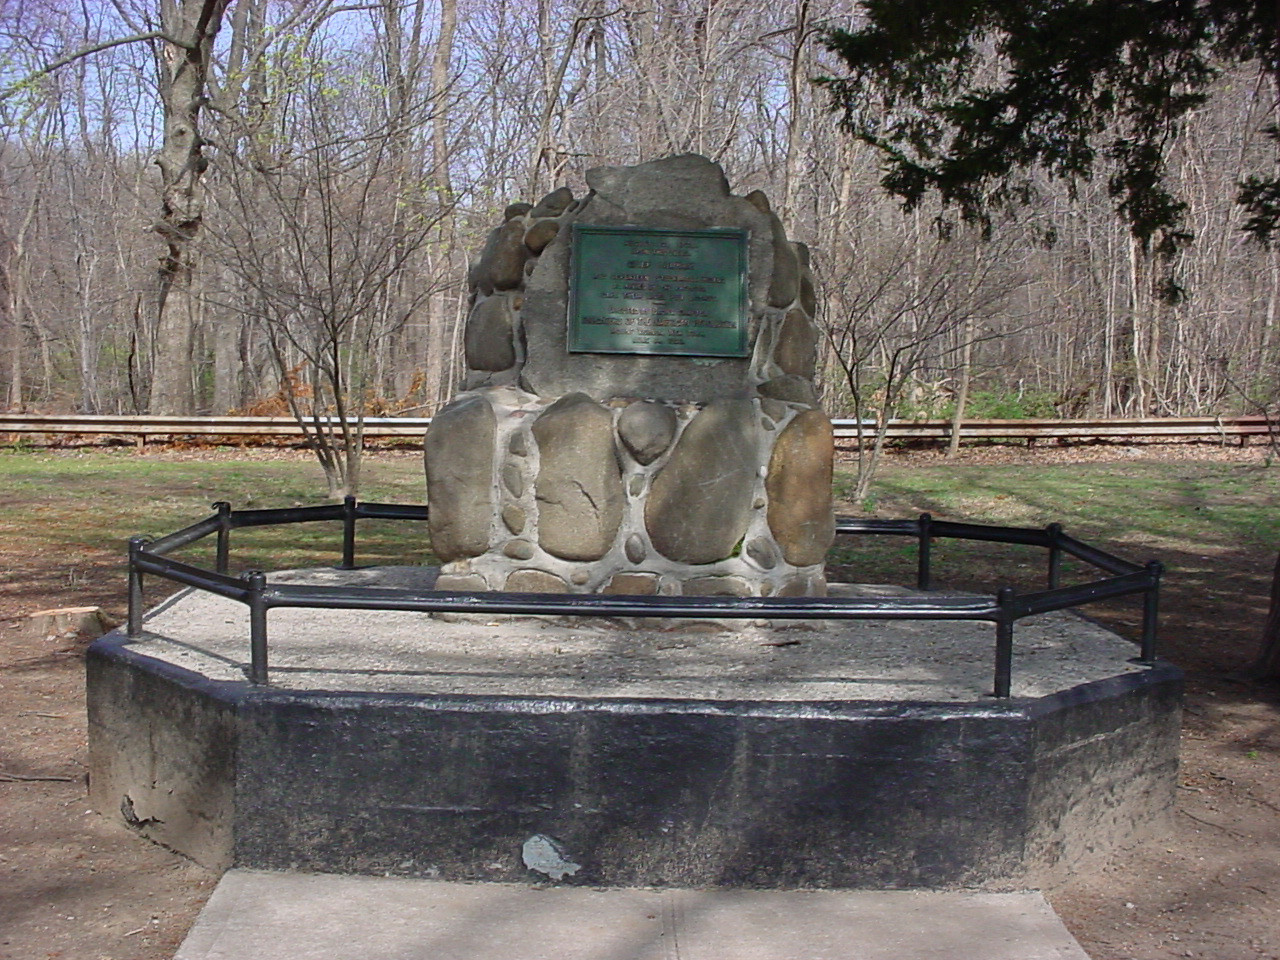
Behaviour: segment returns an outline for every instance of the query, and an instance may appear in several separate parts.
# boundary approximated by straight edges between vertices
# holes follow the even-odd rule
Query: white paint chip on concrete
[[[582,866],[569,859],[566,851],[557,841],[542,834],[535,834],[525,841],[522,847],[522,861],[527,869],[544,874],[554,880],[558,881],[576,873]]]
[[[256,960],[274,956],[298,960],[1089,960],[1039,893],[864,891],[777,891],[543,887],[231,870],[223,878],[174,960]]]

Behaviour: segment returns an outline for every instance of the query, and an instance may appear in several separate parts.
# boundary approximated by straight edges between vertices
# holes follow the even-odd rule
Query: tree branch
[[[149,31],[120,38],[103,41],[86,46],[67,54],[29,74],[21,80],[15,82],[0,90],[0,101],[7,99],[35,80],[48,75],[72,63],[89,56],[118,46],[158,39],[186,49],[194,49],[194,44],[175,38],[163,31]]]

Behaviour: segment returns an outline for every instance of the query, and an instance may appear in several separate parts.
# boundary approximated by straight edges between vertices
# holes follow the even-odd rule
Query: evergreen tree
[[[864,24],[855,30],[828,30],[823,41],[850,68],[848,77],[824,79],[850,133],[883,152],[887,165],[882,184],[912,209],[931,193],[966,220],[988,226],[994,211],[1027,202],[1032,197],[1030,174],[1038,169],[1053,179],[1088,179],[1103,162],[1117,210],[1147,251],[1168,257],[1191,238],[1183,223],[1184,203],[1171,193],[1164,180],[1166,155],[1186,114],[1206,101],[1224,63],[1256,62],[1274,83],[1280,79],[1280,5],[1250,0],[866,0]],[[1239,186],[1247,230],[1268,241],[1280,222],[1280,177],[1273,171],[1255,175]]]
[[[1187,112],[1206,103],[1220,70],[1228,63],[1256,63],[1280,94],[1280,5],[1262,0],[864,0],[865,21],[856,30],[828,30],[823,41],[849,67],[849,77],[824,80],[849,132],[884,153],[887,168],[881,183],[911,210],[930,194],[968,221],[989,227],[993,212],[1027,203],[1033,196],[1031,176],[1034,170],[1068,182],[1089,178],[1103,162],[1117,210],[1148,254],[1167,259],[1192,238],[1182,219],[1187,205],[1172,193],[1165,181],[1166,155]],[[1244,209],[1243,228],[1265,244],[1280,230],[1280,171],[1279,167],[1243,180],[1236,199]],[[1273,579],[1272,600],[1255,673],[1280,678],[1280,560]],[[1163,293],[1171,300],[1179,292],[1169,277]],[[1280,146],[1280,130],[1272,126],[1267,134]]]

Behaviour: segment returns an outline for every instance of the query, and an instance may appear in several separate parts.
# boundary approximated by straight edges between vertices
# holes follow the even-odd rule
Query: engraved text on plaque
[[[568,330],[569,352],[623,353],[725,357],[746,357],[748,352],[746,295],[747,232],[733,229],[671,230],[574,224]]]

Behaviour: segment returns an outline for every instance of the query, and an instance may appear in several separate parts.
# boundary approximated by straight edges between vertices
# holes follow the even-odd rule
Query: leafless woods
[[[1120,415],[1256,412],[1276,404],[1280,258],[1245,240],[1232,201],[1241,172],[1266,151],[1262,130],[1275,119],[1275,92],[1246,68],[1228,71],[1212,104],[1194,116],[1175,154],[1174,181],[1191,204],[1196,241],[1176,267],[1188,297],[1173,305],[1156,296],[1154,271],[1114,215],[1104,189],[1044,183],[1029,213],[983,242],[959,228],[941,234],[927,209],[905,217],[879,190],[877,160],[841,133],[813,77],[836,72],[814,33],[859,15],[844,0],[794,0],[770,6],[739,0],[378,0],[368,3],[179,0],[70,3],[0,5],[0,404],[14,409],[138,412],[294,412],[322,432],[331,413],[433,412],[454,390],[467,261],[502,208],[566,183],[580,190],[585,168],[695,150],[723,164],[738,192],[760,187],[773,198],[791,236],[811,245],[826,331],[827,404],[833,413],[868,417],[954,410]],[[340,462],[359,435],[330,437],[334,489],[354,485],[358,462]]]

